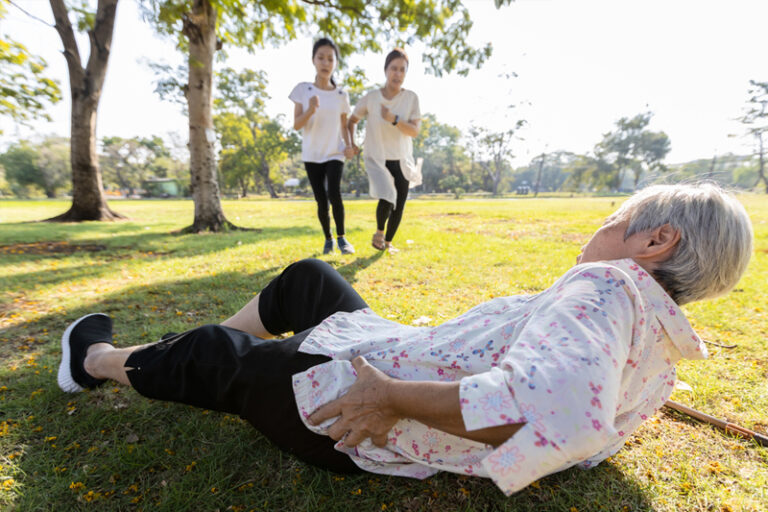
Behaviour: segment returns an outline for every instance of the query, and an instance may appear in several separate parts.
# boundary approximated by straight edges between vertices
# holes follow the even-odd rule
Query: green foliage
[[[597,158],[611,165],[611,174],[603,175],[594,174],[597,183],[613,190],[623,189],[626,170],[631,170],[634,175],[634,188],[637,188],[643,174],[652,171],[666,171],[662,161],[671,148],[669,137],[663,132],[653,132],[646,129],[652,116],[652,112],[643,112],[631,118],[621,118],[616,123],[616,130],[605,134],[602,141],[595,146],[595,153]],[[597,166],[596,170],[601,171],[601,166]]]
[[[469,131],[468,143],[473,156],[473,161],[479,157],[480,166],[485,170],[491,191],[495,196],[503,191],[500,186],[502,182],[503,174],[511,171],[510,159],[514,156],[513,143],[520,139],[518,132],[528,121],[521,119],[515,122],[512,127],[506,130],[496,131],[483,127],[473,126]]]
[[[104,184],[127,191],[129,196],[134,194],[136,189],[140,188],[143,181],[149,178],[155,178],[178,177],[174,171],[178,168],[178,163],[172,159],[169,150],[162,139],[158,136],[125,138],[115,136],[102,138],[102,155],[100,160]]]
[[[214,124],[220,137],[221,151],[220,170],[226,185],[230,187],[237,187],[244,197],[251,186],[264,187],[273,197],[276,193],[273,180],[282,181],[278,173],[279,165],[300,150],[300,142],[295,132],[286,130],[279,119],[271,119],[264,112],[267,80],[264,71],[246,70],[239,72],[227,67],[218,74],[218,84],[219,96],[213,104],[217,113],[214,118]]]
[[[766,148],[766,144],[765,137],[768,132],[768,82],[760,82],[750,79],[749,99],[748,99],[746,111],[740,119],[747,129],[747,133],[755,139],[756,150],[755,154],[758,160],[757,171],[757,178],[754,187],[762,181],[765,186],[765,192],[768,193],[768,175],[765,170]]]
[[[67,4],[76,17],[76,24],[77,30],[84,33],[94,29],[96,21],[96,11],[92,9],[89,0],[70,0]]]
[[[414,158],[423,158],[422,172],[423,178],[422,189],[426,192],[439,192],[450,191],[455,193],[455,189],[459,187],[471,187],[472,179],[470,175],[471,167],[471,159],[461,141],[461,133],[458,128],[438,122],[435,115],[429,113],[422,116],[420,134],[413,140]]]
[[[538,181],[538,193],[560,191],[569,180],[575,164],[580,161],[580,157],[572,153],[564,151],[555,151],[537,156],[526,166],[514,170],[510,184],[513,189],[519,186],[526,185],[534,192]],[[578,185],[574,188],[579,189]]]
[[[749,134],[754,135],[768,132],[768,82],[761,82],[750,79],[750,87],[748,93],[747,105],[744,113],[740,119],[746,126]]]
[[[13,195],[13,191],[6,179],[6,172],[4,167],[0,163],[0,197],[6,196]]]
[[[187,82],[187,78],[189,71],[187,65],[180,65],[175,68],[168,65],[154,62],[147,62],[147,64],[156,76],[155,87],[155,91],[162,100],[167,100],[171,102],[180,105],[184,114],[187,115],[187,100],[186,95],[188,87]]]
[[[69,155],[69,142],[67,138],[53,137],[44,140],[40,143],[34,144],[27,141],[21,141],[10,146],[0,157],[0,164],[5,168],[5,178],[12,194],[18,197],[31,197],[41,192],[50,198],[55,197],[62,188],[66,187],[71,178],[71,169]]]
[[[43,58],[31,55],[25,45],[15,41],[0,33],[0,67],[2,71],[0,75],[0,116],[8,117],[17,122],[24,124],[32,120],[40,118],[50,120],[50,116],[46,112],[50,105],[58,102],[61,98],[61,93],[58,82],[45,76],[47,64]],[[0,0],[0,21],[7,12],[8,0]]]
[[[272,0],[256,2],[245,2],[241,0],[209,0],[217,15],[217,36],[224,46],[231,45],[252,50],[268,45],[278,45],[295,38],[301,33],[323,34],[334,39],[343,55],[370,50],[380,52],[393,41],[399,44],[409,44],[417,40],[427,42],[429,50],[423,55],[427,69],[437,75],[454,71],[464,76],[473,68],[481,66],[492,54],[491,43],[475,49],[466,43],[472,23],[467,9],[460,0],[387,0],[379,2],[367,2],[363,0]],[[191,11],[191,0],[141,0],[143,16],[159,33],[177,38],[178,47],[185,52],[189,44],[182,33],[183,20]],[[509,4],[512,0],[496,0],[497,7]]]

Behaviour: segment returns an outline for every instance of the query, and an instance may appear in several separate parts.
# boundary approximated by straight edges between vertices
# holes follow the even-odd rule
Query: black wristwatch
[[[399,120],[399,115],[395,115],[395,118],[393,122],[392,123],[393,126],[396,126]]]

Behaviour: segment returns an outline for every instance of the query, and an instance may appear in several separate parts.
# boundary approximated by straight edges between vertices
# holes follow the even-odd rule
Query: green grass
[[[154,340],[164,333],[220,321],[233,313],[292,261],[319,254],[322,243],[312,201],[226,201],[223,208],[231,221],[258,231],[179,236],[171,233],[191,223],[191,201],[114,201],[111,206],[132,219],[114,223],[51,224],[27,222],[63,212],[69,204],[62,201],[0,201],[0,508],[20,510],[350,510],[616,510],[761,510],[768,501],[768,449],[720,433],[676,414],[662,413],[648,421],[616,456],[589,472],[575,469],[551,476],[507,499],[490,481],[445,473],[424,481],[374,475],[344,477],[310,467],[282,454],[239,418],[178,405],[148,401],[126,387],[109,386],[75,395],[61,393],[55,383],[61,333],[68,323],[87,312],[102,311],[114,316],[118,346]],[[371,201],[346,201],[348,237],[358,250],[355,255],[322,257],[337,268],[380,315],[408,324],[425,315],[436,325],[491,297],[542,291],[570,266],[589,235],[619,204],[620,198],[560,198],[513,200],[413,200],[408,203],[396,243],[403,251],[393,256],[376,252],[370,246],[375,204]],[[768,402],[768,202],[764,196],[741,197],[752,217],[757,239],[751,266],[735,292],[717,300],[685,307],[694,326],[705,339],[737,345],[735,349],[712,348],[709,361],[680,363],[678,376],[693,387],[693,392],[677,391],[673,399],[766,433]]]

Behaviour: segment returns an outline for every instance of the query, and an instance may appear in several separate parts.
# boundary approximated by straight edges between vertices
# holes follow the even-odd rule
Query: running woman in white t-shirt
[[[329,206],[330,202],[336,227],[338,248],[344,254],[354,253],[354,247],[345,239],[344,220],[344,209],[341,196],[340,185],[344,159],[353,157],[356,151],[349,142],[346,126],[348,115],[351,111],[348,94],[336,85],[333,75],[339,56],[338,48],[331,39],[321,38],[314,43],[312,60],[316,70],[315,82],[301,82],[290,93],[289,98],[295,103],[294,114],[294,128],[303,132],[302,157],[317,204],[317,213],[326,239],[323,254],[332,253],[334,246],[330,227]]]
[[[414,162],[412,140],[419,132],[421,114],[417,94],[402,87],[408,67],[408,58],[404,50],[398,48],[391,51],[385,59],[386,85],[382,88],[371,91],[357,103],[348,123],[349,139],[354,146],[354,136],[357,123],[367,115],[364,145],[365,164],[369,179],[369,194],[379,200],[376,211],[377,229],[372,238],[372,244],[374,248],[392,253],[399,251],[391,244],[401,220],[409,188],[421,184],[421,168]]]

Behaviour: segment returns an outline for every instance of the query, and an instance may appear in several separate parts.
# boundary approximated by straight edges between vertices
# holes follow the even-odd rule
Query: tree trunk
[[[534,189],[534,197],[537,197],[539,190],[541,182],[541,178],[543,169],[543,167],[545,160],[545,154],[542,154],[540,158],[541,158],[538,169],[536,183]]]
[[[269,175],[269,166],[264,156],[262,154],[261,159],[261,173],[265,186],[270,194],[270,198],[275,199],[279,197],[275,190]]]
[[[121,188],[129,191],[128,197],[133,196],[133,187],[123,178],[119,168],[116,164],[115,170],[116,177],[120,184]]]
[[[64,46],[63,52],[68,64],[72,102],[70,142],[73,192],[73,202],[69,210],[63,214],[47,220],[55,221],[113,220],[126,217],[112,211],[107,204],[103,189],[96,148],[96,123],[97,111],[106,71],[110,50],[117,4],[118,0],[99,0],[93,29],[88,32],[90,43],[90,54],[86,69],[82,67],[79,51],[67,10],[63,0],[50,0],[57,30]]]
[[[498,190],[500,182],[500,171],[497,170],[492,177],[492,195],[494,196],[498,195]]]
[[[194,0],[192,12],[185,15],[183,21],[183,32],[189,42],[189,71],[187,91],[190,136],[189,134],[191,190],[194,206],[194,223],[181,231],[194,233],[209,230],[214,232],[237,228],[226,220],[221,205],[215,153],[215,135],[212,115],[213,99],[212,82],[214,52],[221,48],[216,36],[217,13],[208,0]]]
[[[758,133],[759,149],[759,165],[758,172],[759,178],[758,183],[761,179],[765,185],[766,190],[766,194],[768,194],[768,177],[766,177],[765,172],[764,163],[765,165],[764,154],[764,150],[763,133]]]
[[[238,179],[241,189],[241,197],[243,198],[247,198],[248,181],[244,179],[242,177]]]

